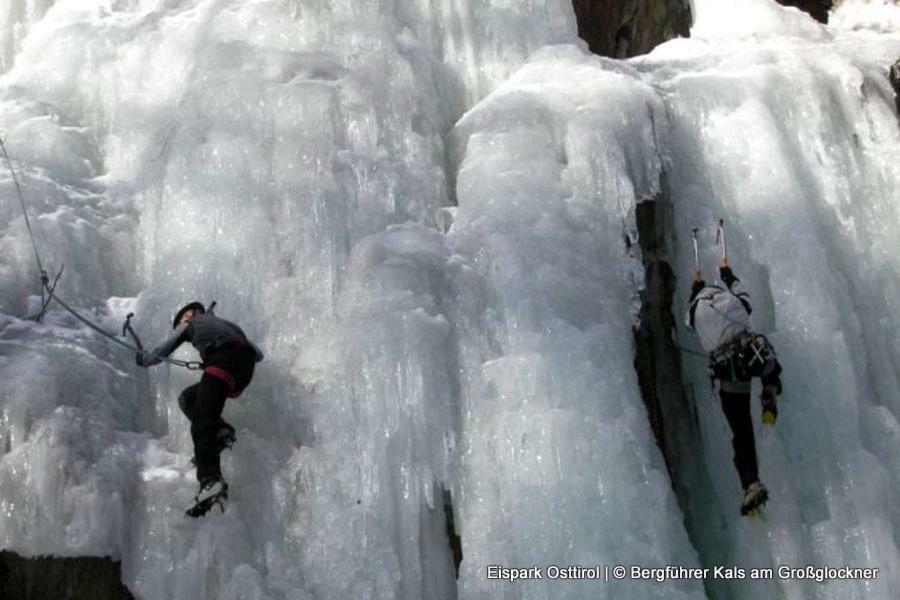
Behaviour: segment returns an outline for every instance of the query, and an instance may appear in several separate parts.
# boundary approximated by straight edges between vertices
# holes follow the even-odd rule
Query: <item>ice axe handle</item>
[[[721,242],[723,249],[722,258],[727,260],[727,242],[725,232],[724,219],[720,219],[718,224],[717,237],[716,241],[717,245]]]
[[[127,332],[131,336],[136,345],[139,350],[143,350],[142,344],[140,340],[134,331],[130,324],[130,320],[134,315],[134,313],[129,313],[126,318],[124,325],[123,323],[122,336],[125,337]]]
[[[694,257],[695,273],[700,271],[699,256],[698,243],[697,238],[698,228],[692,228],[692,233],[694,253]]]

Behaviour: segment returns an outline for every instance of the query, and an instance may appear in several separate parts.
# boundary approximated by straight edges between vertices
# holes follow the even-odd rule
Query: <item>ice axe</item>
[[[122,336],[125,337],[126,333],[130,334],[138,349],[139,350],[144,350],[141,342],[135,331],[133,329],[130,324],[130,320],[134,315],[134,313],[129,313],[123,326],[122,332]]]
[[[697,235],[698,233],[698,228],[694,227],[692,230],[692,237],[693,241],[694,255],[695,273],[699,273],[700,271],[699,255]]]
[[[716,238],[716,245],[719,245],[721,243],[723,249],[722,252],[722,257],[723,261],[727,261],[727,243],[725,233],[724,219],[719,219],[719,220]]]

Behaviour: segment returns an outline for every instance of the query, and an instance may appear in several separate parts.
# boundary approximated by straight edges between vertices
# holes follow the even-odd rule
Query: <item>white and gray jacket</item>
[[[715,285],[706,285],[703,280],[694,282],[689,306],[686,317],[686,324],[689,329],[695,330],[704,349],[712,354],[750,330],[750,315],[752,311],[748,296],[741,283],[728,266],[720,269],[720,277],[728,289]]]

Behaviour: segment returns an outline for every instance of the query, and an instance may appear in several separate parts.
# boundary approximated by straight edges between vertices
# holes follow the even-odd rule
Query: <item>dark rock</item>
[[[890,67],[889,78],[890,82],[895,92],[895,102],[897,107],[898,115],[900,117],[900,58]]]
[[[776,0],[782,5],[796,7],[808,13],[819,22],[824,23],[828,23],[829,11],[834,7],[834,0]]]
[[[459,568],[463,559],[461,539],[456,530],[454,516],[454,511],[451,491],[444,489],[443,496],[445,516],[446,530],[455,568],[456,577],[458,580],[459,574]]]
[[[573,0],[580,37],[586,41],[593,53],[616,58],[625,58],[647,53],[661,43],[678,36],[687,37],[692,21],[689,0]],[[834,5],[834,0],[777,0],[781,5],[798,7],[822,23],[827,23],[830,11]]]
[[[663,190],[657,197],[646,200],[637,205],[636,214],[639,244],[645,269],[645,289],[641,292],[640,326],[634,330],[635,348],[635,367],[651,427],[662,453],[678,503],[685,518],[686,529],[704,567],[714,567],[726,560],[720,549],[727,547],[715,510],[708,501],[717,496],[703,458],[703,434],[700,428],[696,396],[705,397],[704,390],[695,390],[683,377],[683,361],[699,361],[702,369],[706,368],[706,357],[692,355],[688,346],[696,346],[695,342],[677,340],[674,310],[676,294],[688,294],[689,283],[679,283],[671,266],[673,247],[676,242],[673,210],[663,176]],[[708,591],[711,598],[728,598],[734,595],[725,581],[707,580]],[[702,410],[719,410],[717,403],[707,401]],[[726,461],[722,468],[730,468]]]
[[[650,52],[653,48],[669,39],[680,36],[688,36],[691,23],[689,0],[573,0],[580,37],[586,41],[593,53],[616,58],[625,58]]]
[[[4,600],[46,600],[50,599],[83,600],[134,600],[133,596],[122,583],[120,563],[107,558],[86,557],[68,558],[46,557],[24,558],[12,552],[2,551],[0,555],[0,597]]]
[[[676,292],[676,277],[669,261],[668,241],[672,234],[672,205],[662,192],[655,198],[645,200],[637,205],[636,216],[639,243],[645,270],[645,288],[641,293],[640,327],[634,331],[636,344],[635,367],[651,426],[673,481],[673,487],[678,488],[679,474],[693,458],[694,452],[684,452],[677,442],[677,438],[696,440],[700,438],[693,400],[686,392],[686,386],[682,377],[681,350],[674,339],[676,324],[672,310]]]

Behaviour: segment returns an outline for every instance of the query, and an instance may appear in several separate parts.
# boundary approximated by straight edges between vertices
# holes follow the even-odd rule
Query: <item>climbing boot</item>
[[[741,508],[741,514],[744,516],[757,514],[759,509],[768,501],[768,490],[760,481],[756,481],[747,486]]]

